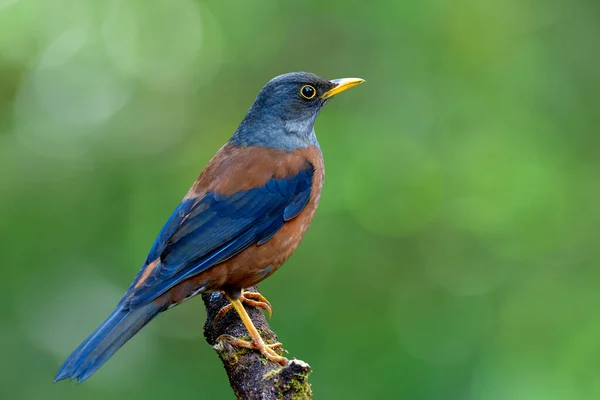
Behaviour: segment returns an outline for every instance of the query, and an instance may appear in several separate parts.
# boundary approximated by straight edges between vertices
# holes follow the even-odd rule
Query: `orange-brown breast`
[[[228,260],[212,267],[198,275],[183,282],[175,287],[172,292],[174,302],[181,301],[202,285],[209,291],[242,289],[255,285],[276,271],[294,252],[307,230],[314,216],[320,198],[324,175],[324,165],[320,150],[314,146],[292,152],[254,147],[239,148],[227,144],[215,155],[186,196],[186,198],[201,198],[207,191],[225,195],[262,186],[272,178],[279,179],[295,175],[309,163],[313,166],[314,171],[310,200],[298,216],[289,221],[269,240],[260,246],[255,244]]]

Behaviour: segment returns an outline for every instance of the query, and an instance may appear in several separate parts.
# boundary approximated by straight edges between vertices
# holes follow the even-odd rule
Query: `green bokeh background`
[[[0,397],[4,399],[183,399],[234,398],[219,360],[203,338],[204,307],[198,298],[165,314],[142,331],[84,385],[51,382],[62,360],[108,315],[139,268],[157,232],[212,154],[229,138],[263,84],[277,74],[304,69],[329,78],[359,76],[368,82],[334,99],[320,115],[316,128],[325,156],[327,172],[319,213],[298,251],[280,271],[260,286],[276,309],[271,324],[291,354],[312,364],[315,399],[587,400],[600,398],[600,46],[600,3],[595,0],[475,1],[363,1],[29,0],[0,0],[0,242],[2,258],[0,289]]]

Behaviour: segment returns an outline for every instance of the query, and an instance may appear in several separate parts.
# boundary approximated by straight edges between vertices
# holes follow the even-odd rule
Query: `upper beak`
[[[321,99],[325,100],[334,96],[346,90],[351,88],[364,82],[364,80],[360,78],[344,78],[340,79],[330,80],[335,86],[328,91],[322,94]]]

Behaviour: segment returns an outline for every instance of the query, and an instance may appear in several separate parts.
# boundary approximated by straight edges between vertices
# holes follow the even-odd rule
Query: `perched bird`
[[[67,358],[55,377],[55,382],[67,378],[85,381],[126,342],[158,314],[200,293],[220,291],[231,301],[218,315],[222,315],[232,308],[236,310],[249,333],[251,342],[225,336],[234,345],[258,350],[269,360],[285,365],[287,360],[275,351],[280,344],[266,345],[245,310],[242,303],[271,310],[270,304],[258,293],[243,292],[245,288],[254,286],[275,272],[295,251],[313,218],[320,198],[324,175],[324,166],[321,150],[314,131],[315,120],[324,104],[333,96],[364,81],[357,78],[327,80],[311,73],[299,72],[281,75],[268,82],[259,93],[250,109],[232,137],[210,161],[159,233],[143,266],[112,314]]]

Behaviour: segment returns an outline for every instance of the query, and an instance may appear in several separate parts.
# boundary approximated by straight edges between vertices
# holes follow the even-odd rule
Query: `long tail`
[[[123,345],[157,315],[162,311],[163,307],[152,302],[131,311],[120,306],[70,355],[60,368],[55,378],[54,383],[67,378],[76,379],[80,383],[86,380],[98,369]]]

